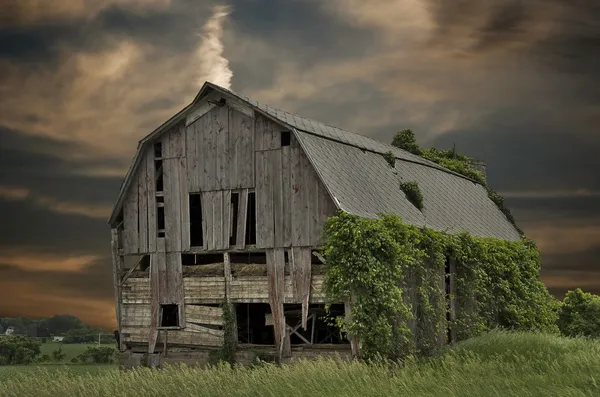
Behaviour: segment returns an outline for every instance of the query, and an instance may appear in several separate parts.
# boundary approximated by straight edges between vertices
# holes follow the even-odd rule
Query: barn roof
[[[406,151],[361,135],[282,111],[207,82],[192,103],[141,141],[132,165],[126,176],[109,222],[113,223],[121,207],[125,193],[146,145],[156,137],[186,116],[188,110],[205,96],[215,90],[226,96],[231,96],[254,108],[255,111],[293,130],[316,171],[338,207],[346,212],[369,218],[375,218],[379,212],[398,215],[407,223],[455,233],[465,231],[478,236],[495,237],[507,240],[516,240],[520,238],[518,231],[490,199],[484,186],[461,175]],[[423,195],[424,208],[421,212],[407,200],[399,187],[400,181],[417,181]],[[395,168],[391,168],[381,154],[391,151],[396,158]]]

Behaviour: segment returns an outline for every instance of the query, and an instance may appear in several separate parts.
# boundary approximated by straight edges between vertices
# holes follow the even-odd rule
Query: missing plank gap
[[[245,245],[256,245],[256,203],[255,192],[248,192],[247,212],[246,223],[246,236]]]
[[[230,234],[230,238],[229,245],[234,247],[237,243],[237,226],[238,220],[239,192],[231,192],[231,210],[232,218],[231,216]]]
[[[202,247],[204,243],[203,241],[202,216],[202,211],[201,194],[197,193],[193,193],[189,195],[189,204],[190,212],[189,210],[190,222],[190,243],[192,247]]]

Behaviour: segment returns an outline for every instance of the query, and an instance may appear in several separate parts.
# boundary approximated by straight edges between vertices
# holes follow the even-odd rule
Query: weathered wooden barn
[[[290,358],[332,353],[350,355],[357,347],[340,336],[324,317],[323,264],[315,249],[319,247],[324,222],[339,209],[364,217],[376,217],[378,213],[398,214],[406,222],[452,232],[467,231],[474,235],[519,240],[518,232],[488,197],[485,187],[436,164],[385,143],[272,108],[207,82],[192,103],[140,141],[134,160],[124,180],[110,220],[119,342],[123,357],[135,362],[148,353],[165,361],[206,362],[213,351],[223,344],[222,302],[234,304],[237,361],[246,362],[256,355]],[[417,181],[424,196],[424,210],[418,210],[398,189],[399,180]],[[332,306],[332,315],[345,315],[344,301]],[[381,154],[391,151],[397,159],[392,169]]]

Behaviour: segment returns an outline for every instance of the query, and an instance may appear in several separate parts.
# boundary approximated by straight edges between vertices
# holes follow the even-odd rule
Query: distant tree
[[[47,326],[48,332],[52,335],[61,335],[65,334],[68,330],[79,329],[87,326],[78,318],[74,316],[70,315],[55,315],[47,320]]]
[[[84,343],[93,342],[97,340],[99,331],[90,327],[81,327],[83,328],[72,329],[64,333],[65,339],[64,337],[63,343],[69,344],[76,343]]]
[[[577,290],[567,292],[563,300],[559,314],[558,325],[562,334],[566,336],[581,336],[600,337],[600,296],[585,292],[578,288]]]
[[[422,150],[416,142],[415,135],[411,129],[406,129],[399,132],[397,132],[393,139],[392,144],[394,146],[410,152],[417,155],[422,155]]]
[[[32,362],[39,356],[41,343],[33,339],[20,335],[12,335],[0,338],[0,365],[5,365],[28,364]]]
[[[5,330],[2,324],[0,324],[0,334],[2,334],[6,331]]]
[[[62,351],[62,347],[60,347],[52,352],[52,360],[56,362],[63,362],[66,358],[66,354]]]

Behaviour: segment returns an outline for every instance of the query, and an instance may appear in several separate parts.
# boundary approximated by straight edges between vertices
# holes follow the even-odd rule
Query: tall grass
[[[50,372],[42,368],[34,373],[17,373],[8,380],[0,381],[0,396],[145,396],[309,396],[313,397],[360,396],[559,396],[600,396],[600,342],[586,339],[569,339],[551,335],[497,332],[493,332],[479,338],[467,341],[444,351],[435,357],[410,361],[402,368],[386,365],[368,365],[356,362],[344,363],[326,359],[286,366],[265,365],[257,368],[229,368],[225,366],[206,369],[194,369],[183,366],[173,367],[162,370],[152,370],[145,368],[124,372],[113,369],[86,375],[79,375],[69,371]]]

